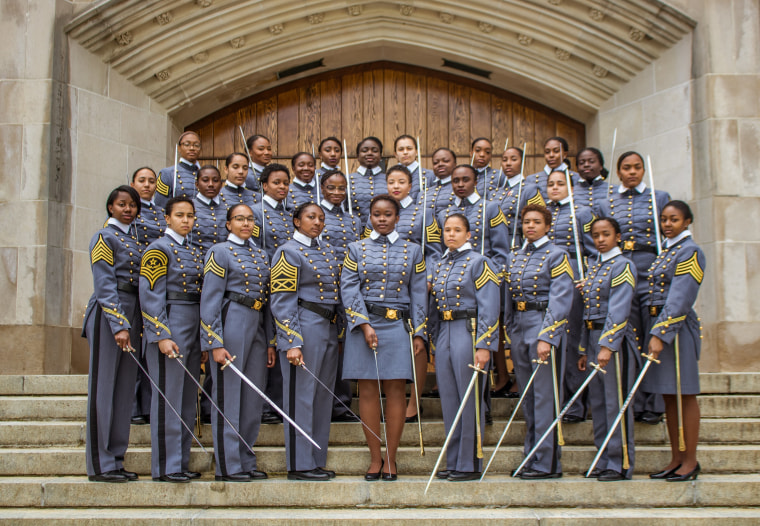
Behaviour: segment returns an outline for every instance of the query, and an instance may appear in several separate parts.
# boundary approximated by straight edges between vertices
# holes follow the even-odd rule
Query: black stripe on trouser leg
[[[228,475],[226,465],[224,443],[224,431],[225,423],[220,414],[216,414],[216,419],[217,423],[216,428],[216,442],[215,447],[217,448],[218,454],[220,472],[223,477]],[[224,412],[224,382],[222,376],[223,372],[221,369],[222,365],[215,361],[214,363],[217,369],[216,381],[217,406]]]
[[[90,395],[89,414],[90,420],[88,430],[91,444],[90,451],[94,474],[101,474],[101,468],[99,454],[98,427],[97,408],[98,375],[100,346],[100,326],[102,314],[102,310],[99,304],[96,303],[93,336],[93,345],[92,362],[91,366],[93,375],[90,381],[92,386]]]
[[[562,374],[562,370],[561,349],[557,346],[553,354],[555,363],[557,392],[558,396],[562,393],[563,386],[561,382]],[[555,427],[553,434],[552,463],[551,461],[551,473],[556,473],[557,467],[558,447],[559,449],[558,438],[559,433],[558,427]],[[556,419],[558,415],[555,409],[555,414],[554,418]]]
[[[289,395],[288,414],[293,421],[296,422],[296,366],[291,364],[290,367]],[[293,425],[288,424],[290,450],[289,454],[290,458],[290,465],[293,471],[296,471],[296,430]]]
[[[166,402],[165,398],[159,395],[158,408],[158,421],[156,424],[158,427],[158,443],[159,465],[159,475],[162,476],[166,475],[166,432],[165,428],[166,424]],[[166,393],[166,362],[165,364],[166,356],[157,348],[158,356],[158,371],[159,375],[158,382],[158,386],[163,393]]]

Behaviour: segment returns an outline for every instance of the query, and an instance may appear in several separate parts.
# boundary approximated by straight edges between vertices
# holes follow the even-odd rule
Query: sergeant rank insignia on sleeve
[[[566,253],[563,258],[561,263],[552,269],[551,274],[552,279],[559,277],[561,274],[566,273],[573,279],[573,272]]]
[[[684,275],[688,274],[692,276],[698,284],[701,284],[704,274],[699,264],[696,250],[689,259],[678,264],[675,272],[675,276]]]
[[[159,279],[167,274],[168,270],[168,258],[165,253],[157,249],[151,249],[144,253],[142,259],[140,273],[140,275],[148,279],[152,291],[158,279]]]
[[[626,264],[625,270],[611,281],[611,287],[615,287],[619,285],[624,283],[628,283],[631,287],[635,289],[635,279],[631,271],[629,264]]]
[[[297,292],[298,268],[287,261],[284,252],[281,252],[280,258],[271,270],[271,293],[284,292]]]
[[[499,279],[493,270],[489,267],[488,263],[484,262],[483,270],[480,276],[475,283],[476,289],[479,290],[489,281],[491,281],[497,285],[500,285]]]
[[[210,272],[214,274],[223,279],[226,274],[226,270],[218,264],[216,262],[214,258],[214,254],[212,251],[204,268],[204,276]]]
[[[110,266],[114,266],[114,255],[113,251],[105,242],[101,233],[91,252],[91,264],[94,264],[98,261],[103,261]]]

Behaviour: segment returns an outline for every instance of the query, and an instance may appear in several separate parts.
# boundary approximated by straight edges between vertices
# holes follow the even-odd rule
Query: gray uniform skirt
[[[700,356],[701,347],[700,330],[700,324],[695,313],[691,310],[678,334],[680,363],[681,383],[682,395],[695,395],[700,393],[698,361]],[[659,356],[660,364],[652,364],[642,382],[642,388],[645,392],[672,395],[677,394],[676,382],[675,349],[675,341],[671,344],[665,343],[662,351]],[[650,330],[652,323],[656,318],[650,318]]]
[[[347,332],[345,342],[343,356],[343,379],[351,380],[368,379],[378,379],[378,372],[381,380],[402,379],[413,381],[412,372],[409,333],[405,325],[407,320],[392,320],[370,313],[369,316],[370,324],[375,331],[378,339],[377,359],[377,371],[375,366],[374,352],[367,346],[363,333],[359,327]]]

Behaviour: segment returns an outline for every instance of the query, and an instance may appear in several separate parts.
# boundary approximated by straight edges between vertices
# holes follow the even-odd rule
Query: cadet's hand
[[[163,339],[158,342],[160,352],[171,358],[175,358],[175,355],[179,355],[179,348],[177,344],[173,340],[169,339]]]
[[[579,280],[575,282],[575,288],[579,290],[583,290],[582,289],[585,284],[585,280]]]
[[[228,359],[232,362],[233,358],[225,348],[221,347],[219,348],[213,349],[212,353],[214,361],[220,364],[224,365]]]
[[[203,364],[204,364],[208,363],[209,359],[209,355],[208,351],[202,351],[201,355],[201,359],[200,363]]]
[[[414,355],[416,356],[422,353],[425,353],[425,349],[424,340],[421,338],[423,337],[415,336],[413,340],[414,350]]]
[[[288,350],[286,356],[289,363],[296,366],[301,366],[303,356],[300,347],[295,347],[297,348],[292,348]]]
[[[491,357],[491,352],[487,349],[477,349],[474,360],[477,367],[484,370],[486,366]]]
[[[113,336],[118,347],[124,351],[130,350],[131,346],[129,336],[129,332],[127,329],[123,329],[119,331]]]
[[[597,362],[600,367],[605,368],[609,362],[612,355],[612,350],[607,347],[602,346],[600,350],[597,357]]]
[[[272,368],[275,366],[276,362],[276,351],[275,347],[269,346],[267,348],[267,368]]]
[[[366,342],[369,348],[374,351],[378,348],[378,339],[376,333],[369,323],[365,323],[360,325],[362,331]]]
[[[587,367],[587,356],[585,355],[581,355],[577,363],[578,370],[582,372],[585,372]]]
[[[545,341],[539,340],[537,347],[538,358],[542,361],[546,361],[549,359],[551,350],[551,345]]]
[[[657,359],[664,346],[662,340],[656,336],[652,336],[649,343],[648,348],[649,354],[653,355],[653,358]]]

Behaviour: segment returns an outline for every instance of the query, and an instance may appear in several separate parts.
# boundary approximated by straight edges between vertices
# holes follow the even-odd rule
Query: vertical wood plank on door
[[[242,127],[244,136],[246,140],[255,133],[256,123],[256,104],[251,104],[239,109],[237,112],[237,124]],[[235,129],[235,151],[241,152],[245,153],[244,140],[240,133],[239,129]]]
[[[534,118],[532,109],[518,103],[512,103],[513,129],[514,140],[521,144],[526,143],[525,162],[524,171],[525,175],[531,174],[537,171],[535,168],[536,164],[532,156],[542,151],[536,149],[534,128],[533,125]]]
[[[405,95],[406,133],[420,139],[420,147],[422,151],[419,154],[420,163],[425,167],[432,166],[429,160],[432,150],[427,142],[426,129],[426,79],[424,75],[415,74],[407,72],[404,73]]]
[[[272,95],[256,102],[256,134],[263,135],[269,138],[272,144],[273,150],[273,155],[277,155],[278,133],[278,128],[277,124],[278,118],[278,114],[277,95]]]
[[[316,150],[319,140],[321,116],[321,100],[320,87],[319,83],[310,83],[305,86],[301,86],[298,91],[299,95],[299,117],[297,150],[293,152],[300,151],[311,152],[313,147],[316,154]]]
[[[449,147],[449,106],[448,83],[440,78],[430,77],[426,81],[427,89],[426,125],[427,135],[426,147],[422,147],[431,152],[440,147]]]
[[[500,138],[492,136],[492,116],[491,99],[490,94],[484,91],[475,89],[471,89],[469,98],[470,128],[470,142],[478,137],[485,137],[494,141],[498,140],[500,142]]]
[[[363,73],[357,73],[344,75],[342,81],[342,129],[343,135],[341,138],[345,140],[348,154],[351,159],[354,155],[356,145],[363,136],[362,132],[363,100]],[[349,160],[349,170],[353,171],[355,167],[350,158]]]
[[[365,71],[363,74],[363,111],[361,115],[363,134],[359,139],[368,136],[374,136],[382,139],[384,118],[383,95],[384,72],[381,68],[377,70]],[[384,143],[384,149],[388,146]]]
[[[289,158],[299,150],[298,134],[299,126],[299,89],[292,89],[287,91],[280,93],[277,100],[277,130],[278,130],[276,147],[273,141],[273,155],[279,158],[278,160],[284,164],[289,164]]]
[[[341,118],[342,111],[341,106],[342,87],[340,78],[331,77],[320,82],[321,109],[320,126],[320,131],[317,143],[317,148],[320,141],[329,136],[333,136],[342,141]]]
[[[212,121],[207,124],[198,128],[189,127],[185,130],[191,130],[196,132],[200,138],[202,147],[201,158],[210,158],[215,157],[214,150],[214,125]],[[170,156],[173,160],[174,152],[170,152]]]
[[[237,119],[237,114],[232,112],[215,120],[213,128],[213,147],[214,157],[223,158],[234,151],[235,138],[234,133],[236,131]]]
[[[493,155],[496,157],[494,166],[499,166],[500,161],[499,157],[503,154],[505,142],[509,139],[509,147],[513,146],[522,147],[522,143],[516,140],[512,128],[512,122],[511,103],[504,98],[491,94],[491,100],[492,122],[491,136],[494,143]]]
[[[385,71],[383,86],[383,134],[381,137],[385,147],[385,155],[389,156],[394,154],[393,149],[393,143],[399,135],[407,133],[406,116],[406,101],[405,76],[403,71],[389,69]],[[395,158],[390,162],[395,165]]]
[[[449,88],[449,148],[455,151],[457,155],[467,156],[469,153],[471,140],[470,133],[469,110],[469,102],[470,88],[466,86],[450,83]]]

